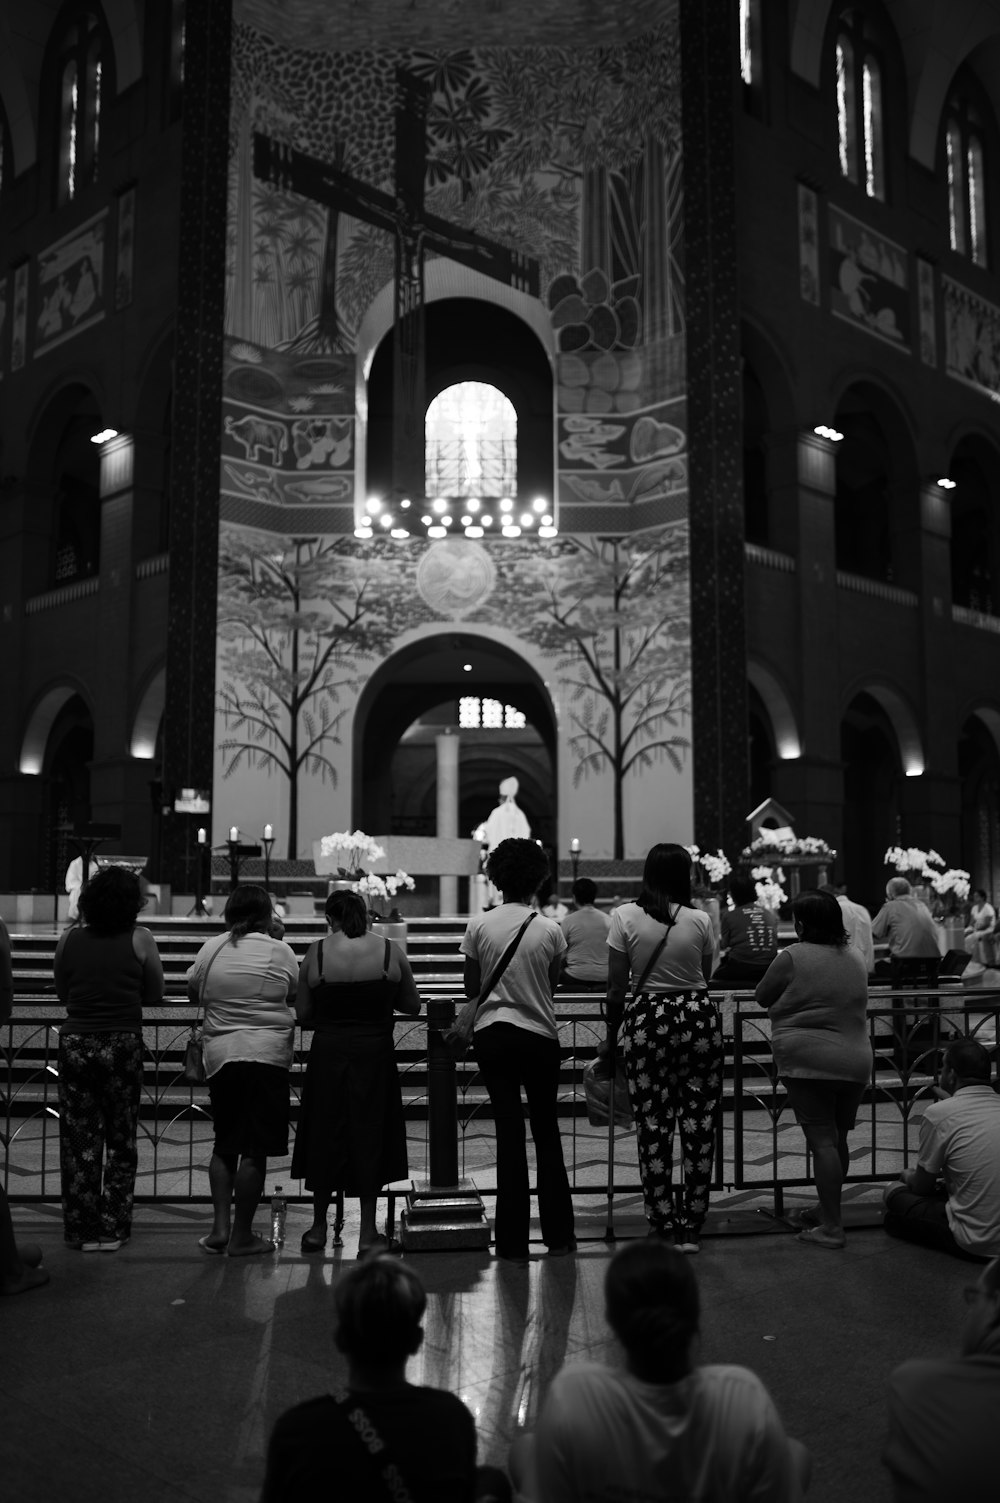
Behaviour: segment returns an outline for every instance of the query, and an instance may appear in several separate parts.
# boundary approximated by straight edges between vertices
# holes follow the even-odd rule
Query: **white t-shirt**
[[[706,912],[682,906],[676,909],[676,917],[667,940],[643,986],[643,991],[662,992],[701,990],[706,986],[703,956],[709,959],[709,973],[717,960],[717,946],[711,918]],[[628,954],[633,987],[637,982],[664,933],[664,925],[651,917],[636,902],[628,902],[613,910],[607,944],[609,948]]]
[[[590,982],[606,983],[608,978],[608,938],[610,919],[608,915],[591,905],[586,905],[562,918],[561,927],[567,942],[568,951],[565,964],[569,978]]]
[[[507,1022],[554,1039],[558,1037],[549,972],[550,962],[566,950],[566,943],[559,925],[554,921],[536,913],[496,987],[478,1009],[475,1026],[476,1031],[496,1022]],[[479,962],[481,983],[485,982],[532,909],[526,904],[504,903],[493,909],[471,919],[461,943],[461,953]]]
[[[200,989],[205,972],[203,1046],[206,1073],[210,1077],[230,1061],[252,1061],[288,1068],[292,1061],[295,1018],[289,1007],[289,996],[295,992],[298,975],[298,961],[289,944],[257,932],[244,935],[234,947],[226,936],[221,940],[214,937],[203,945],[187,973],[188,984]]]
[[[532,1503],[792,1503],[802,1496],[789,1442],[769,1393],[756,1375],[741,1366],[702,1366],[677,1384],[657,1385],[643,1382],[629,1373],[590,1363],[567,1365],[554,1379],[540,1417],[535,1443],[536,1493]]]
[[[918,1165],[933,1176],[944,1175],[948,1196],[946,1209],[949,1225],[957,1244],[968,1251],[991,1256],[1000,1255],[1000,1099],[988,1083],[963,1086],[949,1099],[928,1104],[920,1124]]]

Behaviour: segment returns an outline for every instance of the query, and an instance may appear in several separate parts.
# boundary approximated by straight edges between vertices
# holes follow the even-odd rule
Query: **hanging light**
[[[443,526],[435,524],[428,527],[427,532],[429,537],[438,538],[447,537],[447,529]]]

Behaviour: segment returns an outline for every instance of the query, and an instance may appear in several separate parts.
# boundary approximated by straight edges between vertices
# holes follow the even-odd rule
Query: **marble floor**
[[[0,1302],[0,1496],[8,1503],[250,1503],[258,1497],[269,1428],[283,1409],[326,1388],[340,1361],[331,1344],[331,1287],[356,1250],[357,1228],[351,1203],[343,1247],[309,1260],[297,1250],[308,1219],[305,1205],[290,1207],[286,1247],[272,1256],[238,1261],[205,1257],[195,1243],[208,1224],[203,1206],[140,1206],[130,1245],[117,1254],[83,1255],[63,1249],[58,1207],[35,1204],[12,1209],[18,1234],[41,1242],[52,1282],[43,1290]],[[697,1269],[704,1306],[701,1360],[743,1363],[764,1378],[787,1425],[813,1452],[813,1503],[870,1503],[890,1497],[878,1459],[884,1431],[883,1385],[888,1371],[907,1356],[943,1354],[954,1348],[971,1266],[890,1241],[880,1229],[871,1194],[851,1200],[848,1250],[834,1255],[801,1245],[779,1224],[736,1198],[714,1211]],[[527,1270],[497,1264],[486,1254],[439,1252],[410,1255],[429,1292],[425,1346],[410,1367],[411,1380],[449,1387],[462,1397],[477,1418],[481,1460],[503,1464],[512,1434],[534,1422],[548,1383],[563,1363],[589,1358],[617,1360],[602,1317],[602,1280],[609,1256],[600,1205],[580,1212],[581,1247],[576,1258],[547,1260],[537,1244]],[[620,1216],[619,1235],[641,1234],[640,1221]]]

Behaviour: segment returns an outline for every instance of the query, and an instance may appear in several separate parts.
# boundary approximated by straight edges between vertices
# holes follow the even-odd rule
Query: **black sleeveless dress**
[[[385,1184],[408,1176],[405,1124],[399,1079],[393,1047],[393,1010],[399,983],[389,979],[390,941],[385,941],[382,978],[341,983],[323,981],[323,941],[317,955],[321,980],[311,991],[314,1007],[314,1036],[307,1063],[291,1165],[292,1176],[303,1180],[308,1190],[331,1191],[339,1189],[349,1196],[375,1194]]]

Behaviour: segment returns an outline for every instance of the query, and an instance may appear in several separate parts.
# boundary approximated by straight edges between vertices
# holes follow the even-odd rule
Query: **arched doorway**
[[[100,450],[90,439],[103,426],[98,401],[89,389],[76,383],[61,390],[45,409],[32,437],[27,473],[51,508],[43,526],[37,528],[34,545],[24,548],[26,585],[32,593],[98,574],[100,559]]]
[[[887,713],[869,692],[857,693],[845,712],[841,727],[841,753],[844,766],[844,793],[842,869],[850,896],[876,912],[884,897],[884,852],[899,841],[901,764],[897,738]]]
[[[1000,711],[986,709],[970,715],[962,726],[958,747],[958,761],[962,806],[961,863],[970,870],[973,886],[984,888],[993,901],[1000,892]]]
[[[518,800],[532,827],[532,835],[554,852],[558,826],[555,719],[549,694],[535,670],[513,650],[489,638],[465,631],[437,633],[414,642],[383,663],[364,688],[354,718],[354,824],[370,832],[427,835],[436,833],[436,735],[448,730],[459,736],[459,834],[466,838],[497,803],[499,781],[513,773],[520,785]],[[460,726],[460,701],[464,698],[484,700],[520,712],[525,724]]]
[[[949,473],[956,486],[949,496],[952,520],[951,547],[952,603],[989,615],[996,615],[1000,610],[1000,529],[997,525],[998,486],[995,478],[998,458],[996,449],[978,436],[970,436],[957,446],[950,464]]]

